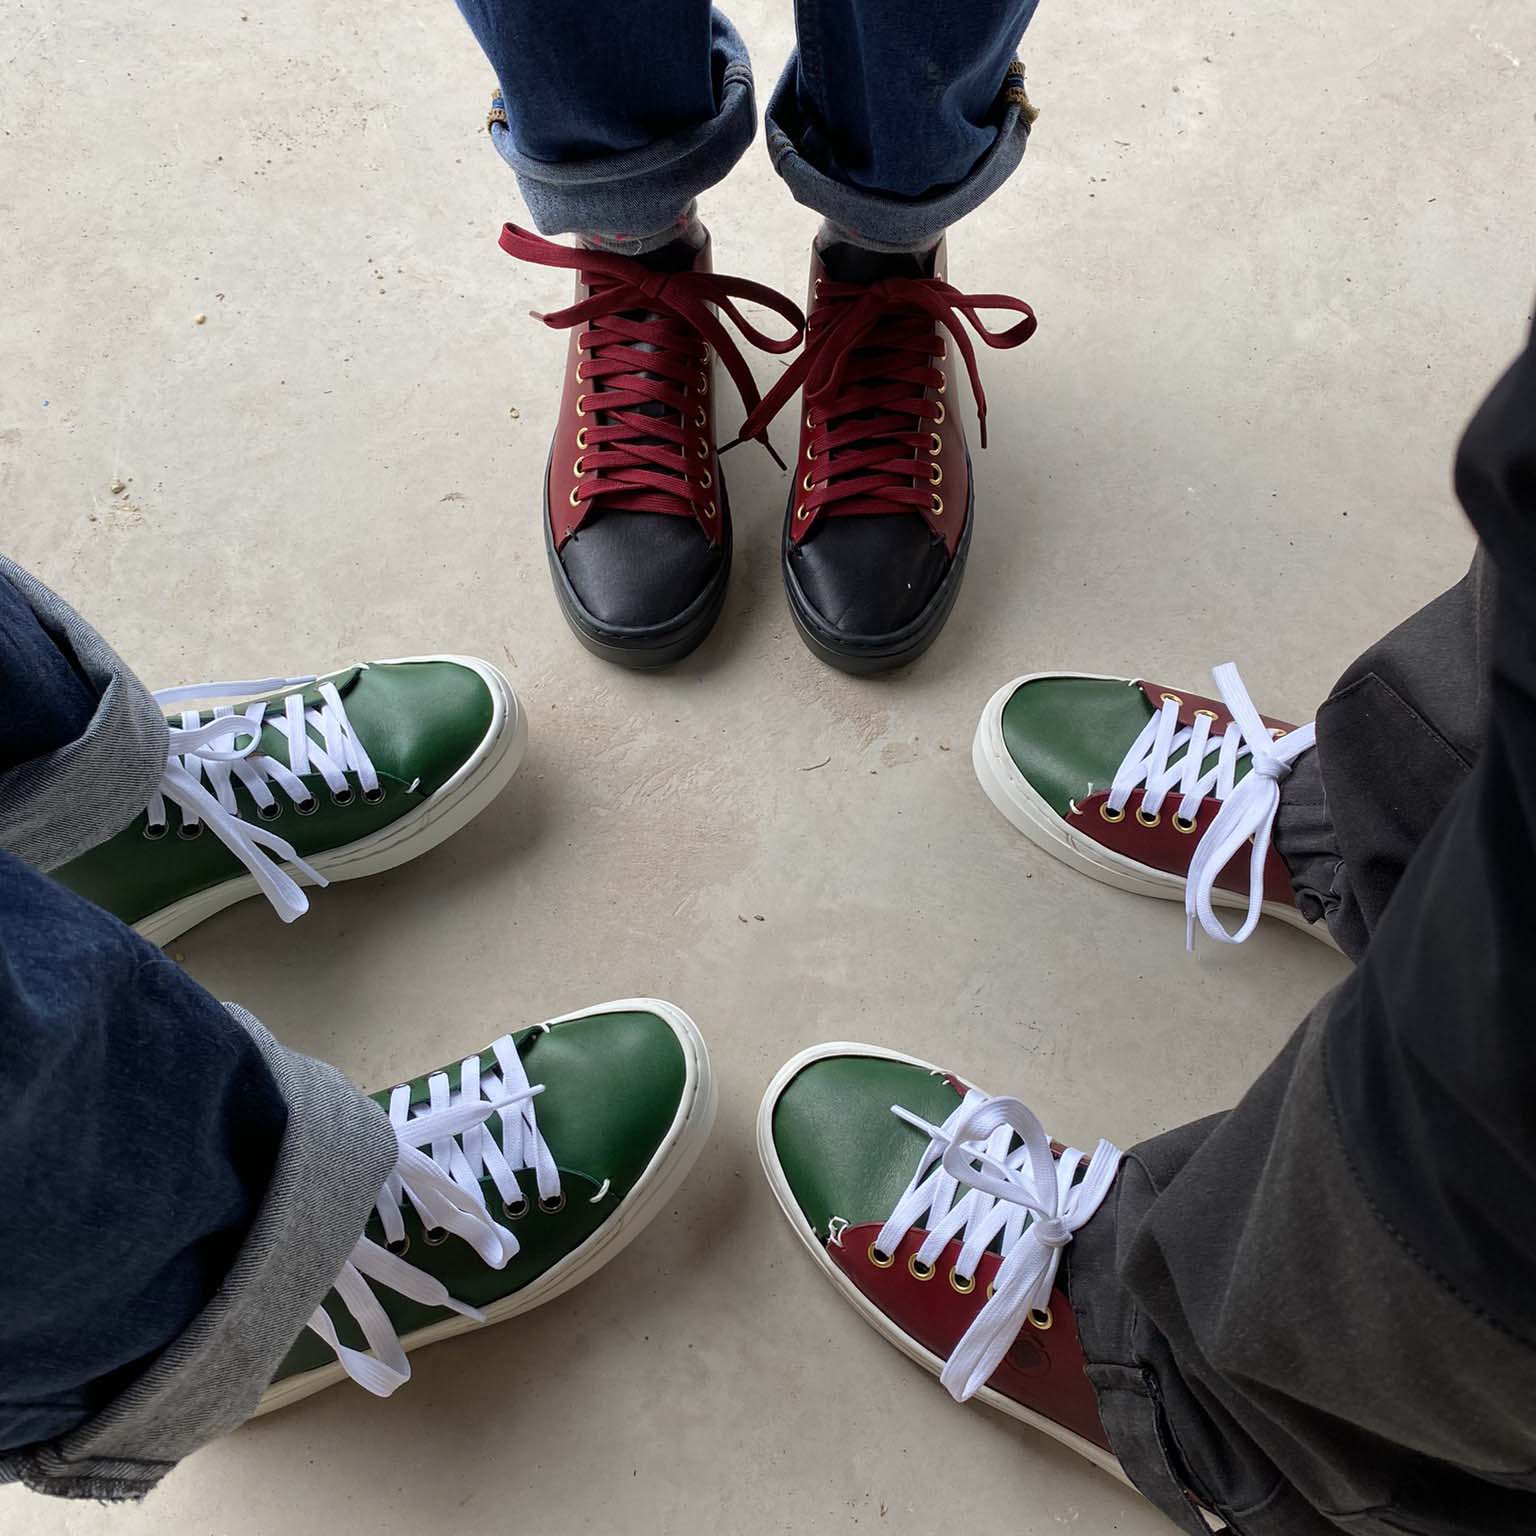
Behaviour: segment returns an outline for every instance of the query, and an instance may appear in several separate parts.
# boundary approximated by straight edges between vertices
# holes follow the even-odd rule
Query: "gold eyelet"
[[[1169,692],[1165,692],[1160,695],[1161,702],[1171,702],[1177,706],[1182,707],[1184,702],[1180,696]]]
[[[583,465],[583,461],[584,455],[578,454],[572,465],[572,473],[579,479],[585,472]]]
[[[796,514],[796,520],[803,522],[808,518],[809,514],[806,506],[802,503],[797,507]]]
[[[936,1267],[922,1264],[914,1253],[907,1261],[909,1272],[914,1278],[920,1281],[928,1281],[933,1279],[936,1273]]]
[[[1209,719],[1215,721],[1219,718],[1215,711],[1203,708],[1199,708],[1194,711],[1195,717],[1204,717]]]
[[[947,390],[947,375],[940,369],[940,382],[936,388],[936,393],[943,395]]]
[[[805,451],[805,456],[808,461],[813,461],[815,457],[813,445],[808,442]]]
[[[1280,728],[1270,728],[1270,733],[1273,740],[1279,740],[1288,734],[1287,730]]]
[[[577,395],[575,407],[577,415],[581,417],[585,417],[587,413],[583,403],[588,396],[584,393]]]
[[[584,452],[587,447],[587,428],[584,426],[578,430],[575,441],[579,452]]]
[[[702,459],[707,459],[710,451],[708,443],[704,440],[700,440],[696,447],[696,456]]]
[[[706,503],[703,507],[703,516],[707,519],[711,519],[715,517],[716,513],[716,509],[713,503]]]
[[[943,401],[936,402],[939,413],[934,419],[936,425],[943,425],[947,416],[945,405]]]
[[[995,1293],[995,1288],[993,1283],[989,1282],[986,1288],[985,1295],[986,1299],[990,1301],[993,1297]]]
[[[1112,824],[1117,824],[1123,821],[1125,816],[1124,810],[1111,810],[1106,801],[1100,803],[1099,810],[1102,819]]]
[[[802,487],[805,492],[811,492],[814,488],[811,475],[808,471],[802,480]]]
[[[1048,1306],[1044,1308],[1030,1308],[1027,1315],[1030,1325],[1041,1331],[1048,1331],[1054,1325],[1051,1310]]]
[[[929,451],[932,456],[938,456],[943,451],[943,440],[940,434],[931,431]]]
[[[1161,824],[1161,813],[1153,813],[1149,816],[1139,805],[1135,813],[1137,822],[1144,827],[1154,828]]]
[[[579,506],[579,502],[578,493],[579,487],[573,487],[569,494],[568,500],[570,505],[574,508]]]
[[[940,485],[943,481],[943,470],[941,465],[935,462],[929,465],[930,475],[930,480],[933,485]]]
[[[894,1263],[894,1255],[885,1255],[880,1252],[874,1242],[870,1242],[868,1253],[869,1260],[876,1268],[889,1269]]]
[[[812,412],[808,410],[805,417],[805,426],[807,430],[815,430],[815,423]]]
[[[701,407],[695,411],[694,422],[695,426],[702,429],[707,425],[707,417],[704,409]]]
[[[942,497],[937,493],[933,493],[931,497],[931,511],[933,516],[938,517],[942,516],[944,512],[944,502]]]
[[[951,1286],[958,1294],[967,1295],[973,1292],[975,1288],[975,1277],[960,1277],[955,1270],[951,1268],[948,1277]]]
[[[1193,820],[1186,821],[1176,813],[1171,818],[1172,825],[1176,832],[1185,835],[1190,835],[1194,833],[1197,827],[1197,822]]]

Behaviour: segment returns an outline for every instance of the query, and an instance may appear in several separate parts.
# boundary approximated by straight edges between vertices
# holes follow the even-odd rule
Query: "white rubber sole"
[[[869,1056],[915,1066],[933,1074],[945,1071],[931,1063],[893,1050],[852,1042],[828,1042],[800,1052],[779,1070],[765,1092],[757,1117],[757,1149],[767,1180],[789,1224],[828,1280],[863,1319],[895,1347],[934,1376],[940,1376],[945,1362],[907,1334],[874,1305],[829,1258],[824,1246],[801,1211],[784,1174],[772,1137],[773,1112],[785,1088],[806,1066],[823,1059],[848,1055]],[[1062,1443],[1128,1486],[1133,1486],[1115,1455],[985,1385],[973,1398]]]
[[[527,744],[527,718],[506,678],[490,663],[464,655],[440,655],[393,658],[389,664],[416,662],[451,662],[477,672],[493,695],[493,718],[480,744],[452,778],[415,809],[367,837],[307,860],[328,881],[344,881],[381,873],[416,858],[448,839],[489,806],[506,786],[523,760]],[[158,910],[134,926],[152,944],[163,945],[222,910],[260,892],[254,877],[244,873]],[[315,882],[292,868],[288,871],[300,885],[312,886]]]
[[[982,713],[973,742],[972,759],[976,775],[989,799],[1018,830],[1048,853],[1082,873],[1107,884],[1141,895],[1184,903],[1185,881],[1104,847],[1075,831],[1026,780],[1007,750],[1002,731],[1002,712],[1010,697],[1024,684],[1050,678],[1078,678],[1134,685],[1129,679],[1105,675],[1071,672],[1041,672],[1018,677],[995,692]],[[1298,909],[1288,903],[1264,902],[1263,912],[1337,949],[1324,923],[1309,924]],[[1246,909],[1246,899],[1218,888],[1211,895],[1214,907]]]
[[[693,1020],[673,1003],[651,998],[627,998],[587,1008],[546,1021],[551,1027],[599,1014],[619,1012],[649,1012],[662,1018],[673,1030],[685,1057],[686,1077],[677,1112],[665,1138],[625,1199],[586,1241],[521,1290],[483,1309],[483,1323],[453,1315],[400,1340],[407,1353],[442,1340],[508,1320],[546,1303],[584,1281],[618,1256],[667,1205],[695,1164],[709,1138],[717,1109],[718,1093],[705,1042]],[[263,1396],[254,1417],[283,1408],[348,1378],[339,1361],[274,1384]]]

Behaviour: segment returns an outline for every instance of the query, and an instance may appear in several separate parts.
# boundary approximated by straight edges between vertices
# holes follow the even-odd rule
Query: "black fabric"
[[[1338,825],[1333,872],[1312,888],[1345,894],[1363,945],[1355,972],[1325,999],[1235,1110],[1133,1148],[1108,1204],[1075,1242],[1070,1284],[1107,1430],[1133,1481],[1189,1532],[1203,1530],[1194,1500],[1220,1513],[1241,1536],[1511,1536],[1536,1530],[1536,894],[1536,350],[1529,350],[1492,393],[1463,440],[1456,485],[1498,579],[1476,566],[1467,583],[1372,649],[1335,690],[1332,735],[1319,734],[1317,796]],[[1387,751],[1369,753],[1338,733],[1349,718]]]
[[[4,578],[0,578],[0,682],[9,679],[14,685],[0,687],[0,773],[55,751],[80,737],[88,727],[98,702],[97,693],[80,669],[66,642],[45,630],[30,605]]]
[[[0,1163],[6,1178],[0,1227],[0,1452],[51,1439],[86,1420],[185,1328],[217,1289],[260,1206],[287,1124],[286,1104],[253,1042],[192,979],[116,919],[0,851]],[[0,671],[0,700],[12,697],[11,678]]]

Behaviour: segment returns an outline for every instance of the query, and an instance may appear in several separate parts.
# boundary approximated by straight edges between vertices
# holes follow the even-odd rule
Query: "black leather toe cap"
[[[801,545],[790,547],[789,562],[804,598],[829,627],[846,636],[871,638],[893,634],[916,621],[932,601],[950,566],[949,553],[918,516],[898,515],[859,515],[824,519]]]
[[[693,519],[653,512],[604,510],[591,516],[558,553],[561,565],[580,604],[594,621],[616,629],[631,630],[663,627],[685,614],[717,578],[725,558],[722,546],[712,545]]]

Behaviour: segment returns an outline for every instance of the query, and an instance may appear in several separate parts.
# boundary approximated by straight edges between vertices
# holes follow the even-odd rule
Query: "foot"
[[[156,694],[161,703],[246,699],[237,711],[229,704],[172,715],[167,767],[145,813],[122,832],[55,872],[57,878],[161,945],[223,908],[260,891],[287,922],[309,908],[302,886],[375,874],[409,861],[441,842],[487,807],[514,774],[526,747],[526,720],[506,679],[490,663],[466,657],[432,656],[356,665],[323,677],[190,685]]]
[[[1057,1280],[1059,1258],[1075,1231],[1092,1217],[1111,1187],[1121,1153],[1102,1140],[1091,1156],[1050,1143],[1034,1114],[1016,1099],[990,1097],[938,1066],[872,1046],[842,1043],[817,1046],[792,1059],[774,1078],[758,1112],[758,1147],[767,1177],[792,1228],[843,1297],[890,1342],[935,1375],[959,1401],[975,1397],[1041,1430],[1123,1478],[1099,1418],[1070,1302]]]
[[[802,636],[816,655],[845,671],[874,672],[908,663],[928,648],[944,625],[960,588],[971,534],[973,503],[969,453],[952,383],[958,350],[972,383],[985,444],[985,400],[962,315],[990,347],[1013,347],[1027,339],[1036,324],[1027,304],[1001,295],[963,295],[944,281],[945,249],[943,240],[926,254],[889,255],[838,242],[812,249],[811,306],[805,350],[747,422],[749,430],[767,421],[804,382],[804,405],[794,486],[786,512],[781,553],[790,607]],[[1012,310],[1026,317],[1004,333],[987,332],[975,315],[983,307]]]
[[[730,507],[716,449],[713,361],[718,354],[751,409],[758,399],[748,366],[712,306],[729,315],[752,341],[772,352],[797,345],[803,320],[794,304],[760,285],[713,274],[709,237],[681,239],[641,258],[556,245],[508,224],[500,243],[515,258],[576,271],[576,300],[569,308],[541,317],[549,326],[571,329],[561,406],[546,472],[544,528],[552,578],[567,621],[589,651],[633,669],[665,665],[686,655],[707,636],[724,603],[732,547]],[[794,323],[796,333],[783,342],[768,338],[746,324],[732,302],[738,296],[764,303]]]
[[[1215,670],[1219,699],[1140,680],[1071,673],[1036,673],[1014,680],[991,697],[977,729],[972,756],[982,787],[1005,816],[1039,846],[1082,872],[1122,889],[1185,902],[1190,945],[1196,921],[1217,942],[1242,942],[1266,912],[1332,943],[1325,926],[1308,924],[1296,904],[1286,866],[1270,842],[1281,781],[1296,758],[1314,743],[1315,730],[1258,715],[1233,665]],[[1244,909],[1246,918],[1236,933],[1228,933],[1214,913],[1214,906]]]
[[[377,1396],[388,1396],[410,1378],[408,1350],[528,1311],[585,1280],[613,1258],[664,1208],[704,1148],[717,1100],[705,1044],[693,1022],[673,1004],[634,998],[582,1011],[499,1039],[477,1055],[374,1097],[389,1111],[400,1141],[400,1158],[346,1266],[264,1394],[258,1413],[283,1407],[348,1376]]]

